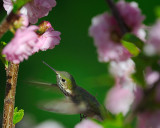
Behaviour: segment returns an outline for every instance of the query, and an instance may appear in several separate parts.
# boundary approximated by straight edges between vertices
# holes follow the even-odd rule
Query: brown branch
[[[2,127],[5,128],[14,128],[13,121],[14,106],[15,102],[15,98],[16,88],[18,73],[19,65],[17,64],[10,63],[9,68],[7,70],[7,75],[6,90],[4,102],[3,117],[3,123]]]
[[[116,20],[121,30],[122,36],[128,32],[129,32],[129,29],[125,23],[123,19],[119,13],[113,1],[114,0],[106,0],[112,12],[112,13]]]
[[[14,22],[14,21],[18,19],[20,17],[18,15],[12,12],[2,21],[2,23],[0,25],[0,38],[7,32],[11,25],[12,26]]]

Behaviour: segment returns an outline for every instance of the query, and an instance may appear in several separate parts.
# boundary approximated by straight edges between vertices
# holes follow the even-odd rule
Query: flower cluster
[[[110,62],[109,70],[115,79],[115,84],[110,90],[107,94],[106,98],[105,103],[107,109],[114,114],[123,113],[121,114],[126,115],[129,110],[135,108],[138,104],[142,102],[143,98],[145,95],[142,88],[138,86],[136,86],[135,82],[131,79],[131,74],[135,72],[135,66],[134,62],[130,59],[132,56],[127,49],[124,48],[120,42],[121,38],[122,38],[121,31],[115,18],[107,12],[104,13],[97,16],[92,19],[92,24],[89,29],[89,33],[92,38],[93,36],[95,46],[96,46],[98,54],[98,58],[100,62]],[[142,40],[146,42],[144,47],[144,51],[148,56],[154,55],[160,53],[160,38],[159,34],[160,26],[160,20],[151,29],[148,34],[148,39],[145,39],[146,34],[144,30],[144,26],[142,23],[145,17],[141,13],[140,9],[138,7],[137,3],[134,2],[128,3],[122,0],[120,0],[116,5],[118,11],[126,25],[130,31],[130,32],[134,34]],[[160,116],[159,111],[160,110],[152,111],[147,110],[138,114],[138,127],[141,128],[153,127],[158,128],[160,124],[157,120]],[[147,84],[147,88],[151,88],[155,82],[159,79],[160,74],[156,71],[153,71],[151,67],[147,67],[144,72],[145,80]],[[160,94],[159,96],[160,89],[160,85],[157,85],[154,97],[154,102],[159,103],[160,101]]]
[[[9,42],[7,46],[3,49],[2,54],[6,55],[6,59],[13,62],[14,63],[19,63],[23,61],[24,59],[28,59],[28,56],[32,55],[34,53],[39,51],[40,50],[44,51],[45,50],[50,49],[54,49],[52,48],[56,47],[54,46],[59,44],[61,38],[60,37],[60,32],[54,30],[49,22],[45,22],[48,24],[41,23],[44,25],[48,25],[49,23],[49,27],[44,26],[42,26],[46,28],[47,28],[44,33],[40,34],[36,33],[37,30],[38,32],[39,27],[32,25],[26,28],[16,30],[15,37]],[[40,28],[42,27],[40,24],[41,27]]]
[[[37,26],[32,25],[28,26],[30,21],[32,24],[37,22],[39,18],[49,15],[48,14],[55,5],[56,7],[56,1],[54,0],[32,0],[32,1],[28,3],[20,10],[20,15],[19,13],[20,18],[14,22],[13,27],[13,32],[15,32],[15,36],[8,44],[3,50],[2,52],[6,57],[6,59],[15,63],[19,63],[23,61],[24,59],[28,59],[28,55],[29,56],[40,50],[44,51],[48,49],[52,49],[57,45],[58,45],[61,39],[60,36],[60,32],[54,30],[50,23],[46,21],[40,24],[39,27]],[[8,14],[10,13],[13,7],[12,2],[11,0],[3,0],[4,4],[3,3],[4,7]]]
[[[120,29],[117,23],[115,18],[107,13],[106,11],[105,13],[97,16],[92,19],[92,24],[89,30],[89,34],[94,38],[94,42],[98,52],[99,57],[99,61],[104,62],[113,61],[111,60],[118,61],[122,61],[126,60],[131,57],[131,55],[128,50],[124,48],[120,42],[121,38],[121,34]],[[116,4],[116,5],[120,14],[124,20],[127,26],[130,30],[131,32],[135,34],[143,40],[145,35],[144,32],[141,28],[143,19],[144,19],[144,16],[142,15],[140,10],[135,2],[127,3],[123,1],[121,1]]]
[[[115,84],[113,88],[111,89],[107,95],[106,100],[106,108],[111,112],[115,114],[122,113],[124,114],[122,115],[126,115],[127,113],[130,109],[130,107],[134,100],[134,96],[135,84],[130,77],[130,76],[134,71],[135,64],[134,63],[131,59],[126,60],[128,61],[115,62],[111,62],[110,65],[110,72],[115,78],[116,83]]]

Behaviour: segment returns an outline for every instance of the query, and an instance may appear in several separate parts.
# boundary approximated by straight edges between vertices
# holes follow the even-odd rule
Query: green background
[[[83,0],[79,1],[73,0],[57,0],[57,6],[54,8],[52,10],[47,17],[40,19],[39,22],[44,20],[49,21],[53,25],[54,29],[61,32],[61,40],[60,45],[56,46],[54,49],[42,52],[39,52],[29,57],[27,61],[22,62],[20,65],[16,95],[16,102],[15,106],[24,109],[25,115],[32,115],[36,123],[51,119],[61,122],[66,128],[71,128],[75,126],[80,121],[79,115],[64,115],[47,112],[38,109],[36,105],[39,101],[60,98],[65,96],[61,92],[54,89],[50,90],[43,88],[38,88],[34,86],[29,86],[25,81],[31,80],[35,80],[39,81],[55,83],[56,81],[56,77],[54,73],[49,68],[42,64],[42,60],[46,61],[49,65],[53,66],[56,70],[67,71],[73,75],[78,85],[82,87],[87,90],[96,97],[101,104],[103,104],[105,99],[106,93],[113,84],[113,82],[107,72],[107,64],[98,62],[96,50],[93,43],[93,39],[88,35],[88,29],[91,24],[91,19],[98,14],[100,14],[108,10],[108,7],[105,0]],[[154,11],[154,8],[159,5],[160,5],[160,1],[156,0],[142,0],[136,0],[139,4],[142,11],[146,16],[144,23],[150,25],[154,23],[156,18]],[[3,106],[3,102],[5,91],[5,72],[3,64],[0,61],[0,114],[2,119]],[[12,38],[12,34],[8,32],[2,39],[3,41],[8,42]],[[0,19],[1,17],[1,21],[6,14],[1,4]]]

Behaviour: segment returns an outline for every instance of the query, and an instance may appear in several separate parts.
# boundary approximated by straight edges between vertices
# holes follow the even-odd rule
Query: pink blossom
[[[138,128],[160,128],[160,119],[159,121],[160,117],[160,111],[148,111],[143,113],[142,113],[138,115]]]
[[[43,122],[34,127],[35,128],[64,128],[64,126],[58,122],[57,122],[53,120],[47,120]]]
[[[55,31],[52,27],[50,23],[45,21],[46,24],[45,25],[43,21],[42,25],[40,25],[41,30],[46,32],[43,33],[43,34],[38,37],[38,41],[35,46],[33,50],[33,53],[38,52],[40,50],[44,51],[48,49],[52,49],[56,46],[54,45],[58,45],[59,44],[61,39],[60,36],[61,33],[57,31]],[[44,27],[41,27],[42,26]]]
[[[41,18],[48,15],[49,11],[51,11],[53,7],[57,6],[56,5],[56,1],[54,0],[33,0],[33,1],[29,3],[25,6],[26,8],[27,14],[30,22],[33,24],[37,22],[39,18]]]
[[[156,53],[154,52],[160,53],[160,33],[159,35],[160,31],[160,21],[158,21],[152,28],[149,33],[148,37],[149,37],[147,42],[152,49],[152,53]],[[149,52],[151,51],[147,51],[146,49],[146,53]]]
[[[121,0],[117,3],[117,7],[119,11],[119,12],[124,20],[126,24],[132,31],[136,30],[140,28],[142,24],[143,19],[144,21],[144,17],[141,13],[141,11],[138,7],[138,4],[135,2],[128,3],[122,0]]]
[[[35,31],[36,29],[37,31],[38,27],[33,25],[25,29],[18,29],[15,34],[15,36],[7,46],[3,49],[2,54],[5,54],[6,55],[6,59],[13,62],[14,63],[19,63],[25,59],[28,59],[28,56],[32,55],[32,52],[33,48],[38,40],[38,36]]]
[[[135,72],[135,64],[133,60],[129,59],[128,60],[119,62],[115,62],[115,61],[110,62],[109,70],[111,74],[115,77],[119,77],[120,78],[124,77],[128,77],[133,73]]]
[[[98,124],[88,119],[86,119],[80,122],[80,123],[75,126],[75,128],[101,128],[103,127]]]
[[[114,114],[123,113],[123,115],[126,115],[130,108],[134,100],[134,92],[136,88],[135,84],[131,78],[130,76],[135,70],[135,66],[134,62],[130,59],[127,59],[129,60],[116,62],[113,61],[110,63],[109,70],[111,74],[115,77],[115,80],[116,82],[114,86],[108,93],[105,101],[106,107],[108,110]]]
[[[54,49],[52,48],[56,47],[54,46],[59,44],[61,38],[60,37],[61,32],[55,31],[54,30],[49,22],[46,21],[41,24],[43,25],[40,25],[40,28],[36,26],[33,25],[26,28],[25,27],[17,30],[15,34],[15,36],[8,45],[4,48],[3,53],[4,54],[6,55],[6,59],[15,63],[19,63],[25,59],[28,59],[28,56],[32,55],[34,53],[39,51],[40,50],[44,51],[45,50],[50,49]],[[36,29],[39,33],[38,35],[35,31]]]
[[[30,23],[35,24],[38,20],[38,19],[48,15],[49,11],[51,11],[53,7],[57,6],[56,5],[56,1],[54,0],[34,0],[32,1],[27,4],[21,9],[21,13],[27,15],[29,19]],[[7,12],[7,14],[9,14],[13,7],[12,8],[12,4],[11,0],[3,0],[4,4],[5,5],[3,5],[5,9]]]
[[[117,24],[113,18],[106,13],[97,16],[92,19],[92,25],[89,30],[90,36],[92,36],[94,38],[94,42],[97,48],[97,50],[99,57],[99,61],[103,62],[107,62],[111,60],[124,60],[131,57],[131,54],[118,42],[113,40],[118,40],[119,42],[119,36],[115,33],[120,32],[119,31],[118,29],[117,32],[116,32],[117,26]]]
[[[133,83],[131,79],[127,79],[123,81],[121,81],[117,80],[116,84],[108,93],[105,101],[106,107],[110,112],[114,114],[123,113],[123,115],[126,115],[127,113],[130,109],[132,102],[133,104],[134,98],[133,87],[131,86],[135,85],[131,83]]]
[[[13,9],[11,0],[3,0],[4,4],[3,5],[4,8],[7,12],[8,15],[12,10]]]
[[[124,48],[120,42],[121,38],[121,36],[120,29],[114,17],[109,15],[108,13],[104,13],[93,18],[91,27],[89,28],[89,32],[90,36],[94,38],[94,42],[96,47],[97,47],[97,51],[99,56],[99,61],[103,62],[107,62],[113,60],[118,61],[122,61],[126,60],[131,57],[131,54]],[[142,38],[145,38],[140,36],[146,35],[142,31],[141,27],[142,21],[144,18],[141,13],[139,9],[136,5],[135,3],[126,3],[122,1],[121,1],[117,3],[117,7],[124,20],[130,29],[132,33],[136,34],[138,36]],[[126,10],[127,8],[127,12]],[[140,30],[141,28],[141,32]]]
[[[152,67],[147,67],[146,70],[145,78],[147,83],[149,86],[150,87],[157,81],[158,81],[160,74],[156,71],[154,71],[150,68]]]

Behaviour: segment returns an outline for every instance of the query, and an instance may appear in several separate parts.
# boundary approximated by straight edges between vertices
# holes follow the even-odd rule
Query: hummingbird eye
[[[65,79],[62,79],[62,82],[65,82]]]

